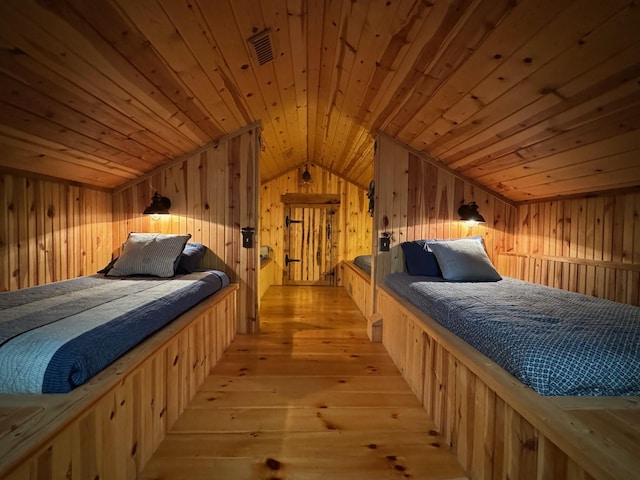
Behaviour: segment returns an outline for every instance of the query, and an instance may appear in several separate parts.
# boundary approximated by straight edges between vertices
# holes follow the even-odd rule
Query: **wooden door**
[[[333,218],[334,212],[331,207],[324,207],[288,205],[285,209],[284,262],[284,275],[283,284],[288,285],[332,285],[334,276],[333,259],[336,249],[332,242],[333,232]]]

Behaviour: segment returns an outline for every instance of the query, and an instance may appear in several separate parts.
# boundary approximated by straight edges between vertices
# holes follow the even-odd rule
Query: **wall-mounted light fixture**
[[[379,239],[379,250],[385,252],[390,251],[390,245],[392,234],[391,232],[383,231]]]
[[[388,217],[385,214],[382,219],[382,225],[385,230],[380,234],[379,243],[379,251],[390,251],[390,243],[392,239],[392,232],[387,231],[386,229],[389,223]]]
[[[158,192],[155,192],[152,198],[152,202],[143,212],[144,215],[151,215],[155,220],[160,215],[167,215],[170,213],[169,210],[171,206],[171,202],[169,198],[159,195]]]
[[[253,248],[254,243],[253,238],[254,230],[256,230],[252,227],[246,226],[248,227],[245,227],[241,228],[242,240],[242,246],[245,248]]]
[[[310,184],[312,180],[310,172],[309,173],[307,165],[305,165],[305,169],[301,176],[301,183],[304,184]]]
[[[484,217],[479,213],[477,204],[474,200],[468,204],[464,204],[459,207],[458,212],[460,216],[460,220],[464,221],[469,227],[473,227],[481,223],[485,223]]]

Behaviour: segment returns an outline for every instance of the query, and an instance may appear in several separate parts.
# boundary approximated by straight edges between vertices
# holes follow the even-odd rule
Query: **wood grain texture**
[[[235,335],[237,318],[236,297],[238,286],[234,284],[201,303],[119,359],[82,386],[65,395],[1,395],[0,400],[0,447],[3,453],[0,463],[0,475],[7,480],[42,479],[46,480],[99,478],[120,479],[135,479],[171,427],[182,413],[211,368],[216,364]]]
[[[257,229],[259,212],[258,183],[259,127],[253,126],[222,142],[214,144],[194,155],[179,159],[166,168],[161,168],[142,181],[117,191],[113,196],[113,256],[117,255],[129,232],[191,233],[190,241],[203,243],[208,249],[201,265],[206,268],[218,269],[228,274],[232,281],[240,284],[238,297],[239,333],[256,332],[258,328],[258,294],[259,248],[241,248],[241,228],[249,226]],[[172,203],[170,214],[156,220],[142,214],[155,191],[169,198]]]
[[[233,0],[177,2],[170,0],[118,0],[35,2],[7,0],[0,7],[0,165],[97,186],[115,187],[260,120],[264,128],[259,182],[266,184],[308,161],[365,189],[373,177],[374,137],[379,131],[513,201],[552,198],[562,194],[581,194],[638,186],[640,76],[639,9],[635,0],[527,0],[361,1],[339,0]],[[269,30],[274,60],[260,66],[248,38]]]
[[[281,285],[284,277],[285,205],[282,201],[282,195],[292,195],[295,199],[308,200],[307,194],[324,201],[328,198],[339,198],[340,204],[335,206],[333,218],[333,242],[335,249],[332,268],[336,267],[341,261],[352,259],[356,256],[371,253],[372,219],[368,212],[368,201],[365,190],[322,168],[310,163],[308,169],[312,178],[312,184],[302,184],[300,180],[306,166],[301,166],[290,172],[262,185],[260,194],[261,212],[261,223],[259,237],[260,244],[270,246],[273,251],[273,258],[275,262],[275,271],[274,284]]]
[[[263,327],[260,335],[236,337],[184,413],[172,428],[141,474],[140,479],[222,478],[245,479],[261,478],[334,479],[380,479],[413,477],[427,480],[468,478],[433,427],[432,423],[380,344],[371,344],[365,335],[365,321],[343,288],[330,287],[293,287],[273,286],[263,298],[261,315]]]
[[[105,191],[34,177],[25,177],[12,173],[0,173],[0,275],[0,291],[10,291],[95,273],[109,262],[111,255],[112,231],[111,194]]]
[[[371,294],[372,284],[370,276],[357,267],[352,261],[344,261],[340,264],[339,275],[339,282],[345,289],[361,312],[363,316],[367,317],[373,314],[373,300]]]
[[[387,273],[405,270],[400,244],[405,241],[433,238],[458,238],[476,235],[482,235],[489,258],[498,266],[498,253],[512,251],[515,231],[516,207],[503,199],[470,182],[464,180],[426,157],[421,156],[385,135],[380,135],[377,141],[378,147],[376,155],[376,189],[375,224],[376,240],[386,231],[392,235],[391,250],[387,252],[375,251],[374,268],[376,283],[381,284]],[[475,200],[486,222],[475,227],[469,227],[459,220],[458,206]]]
[[[383,287],[378,287],[378,309],[383,319],[383,344],[429,415],[434,420],[438,432],[452,449],[470,478],[479,479],[507,478],[530,479],[548,478],[559,479],[634,479],[640,467],[636,453],[640,444],[640,438],[637,434],[640,423],[638,398],[543,397],[526,388],[516,379],[426,315]]]
[[[503,274],[529,281],[624,303],[640,305],[640,241],[638,236],[640,231],[640,193],[629,192],[524,204],[518,206],[514,251],[498,255],[498,264]]]

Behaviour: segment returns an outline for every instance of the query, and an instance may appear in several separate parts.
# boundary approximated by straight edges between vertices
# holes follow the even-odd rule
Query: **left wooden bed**
[[[217,362],[225,349],[235,336],[237,321],[237,284],[231,284],[196,305],[82,385],[66,394],[0,394],[0,478],[7,480],[38,479],[134,479],[187,405],[210,370]]]

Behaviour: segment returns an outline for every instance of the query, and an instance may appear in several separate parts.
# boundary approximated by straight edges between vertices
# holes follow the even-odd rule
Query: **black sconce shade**
[[[251,227],[248,226],[246,227],[241,228],[242,240],[242,246],[245,248],[253,248],[254,241],[253,240],[254,231],[255,229]]]
[[[392,237],[392,233],[391,232],[383,231],[379,239],[379,251],[381,251],[385,252],[390,251],[390,245]]]
[[[167,197],[161,196],[156,192],[155,192],[152,198],[152,202],[143,212],[145,215],[149,214],[154,215],[161,215],[170,214],[169,210],[171,206],[171,201]]]
[[[311,183],[311,175],[306,165],[305,166],[305,171],[303,172],[301,177],[302,181],[303,184],[307,184]]]
[[[479,223],[484,223],[485,221],[484,217],[479,213],[478,208],[476,202],[471,202],[468,204],[464,204],[459,207],[458,212],[462,221],[471,222],[474,224]]]

